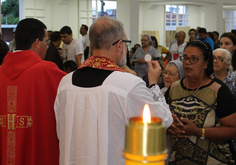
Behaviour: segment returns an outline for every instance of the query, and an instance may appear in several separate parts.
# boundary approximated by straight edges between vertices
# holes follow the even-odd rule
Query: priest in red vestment
[[[48,47],[46,42],[48,37],[47,36],[46,26],[41,21],[34,19],[23,19],[17,26],[15,39],[16,41],[16,52],[8,52],[0,68],[0,164],[5,165],[59,165],[59,145],[56,131],[56,127],[53,107],[58,85],[60,80],[66,74],[53,63],[43,60],[45,56]]]

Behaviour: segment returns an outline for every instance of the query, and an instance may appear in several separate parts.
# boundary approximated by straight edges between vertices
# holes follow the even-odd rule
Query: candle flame
[[[145,104],[143,112],[143,122],[146,123],[151,123],[151,117],[150,110],[148,104]]]

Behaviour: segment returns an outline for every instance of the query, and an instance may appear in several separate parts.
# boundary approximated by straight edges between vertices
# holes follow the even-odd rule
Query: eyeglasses
[[[199,60],[199,59],[203,59],[205,58],[199,58],[194,56],[188,57],[184,55],[185,56],[181,57],[182,61],[185,62],[189,60],[191,64],[197,64]]]
[[[113,46],[119,42],[120,40],[123,42],[125,42],[128,47],[131,45],[131,40],[121,40],[122,39],[118,40],[111,45]]]
[[[223,62],[225,60],[221,57],[217,57],[213,56],[213,61],[216,60],[216,62]]]
[[[38,39],[41,41],[45,41],[48,46],[50,45],[50,40],[49,42],[46,40],[42,40]]]
[[[164,71],[163,74],[164,76],[167,75],[171,76],[175,76],[179,73],[175,74],[174,74],[170,72]]]

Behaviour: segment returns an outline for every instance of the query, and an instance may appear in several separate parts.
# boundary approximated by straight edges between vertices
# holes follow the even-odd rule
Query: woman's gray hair
[[[149,45],[153,47],[154,47],[152,40],[150,36],[145,34],[145,35],[142,36],[147,36],[149,41]]]
[[[100,49],[107,49],[107,50],[111,47],[113,43],[120,39],[120,40],[124,39],[125,35],[123,25],[120,21],[113,19],[115,18],[107,17],[100,17],[91,25],[89,33],[89,37],[91,45],[93,48],[93,50]]]

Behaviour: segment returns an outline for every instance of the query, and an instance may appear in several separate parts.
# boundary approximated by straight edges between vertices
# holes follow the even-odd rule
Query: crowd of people
[[[142,116],[143,107],[147,102],[151,111],[151,115],[161,118],[166,127],[168,155],[166,159],[166,164],[173,165],[200,164],[223,164],[232,165],[236,163],[236,114],[236,36],[232,33],[224,33],[220,36],[217,31],[210,32],[202,27],[188,30],[189,40],[185,42],[186,34],[183,30],[176,32],[175,39],[167,48],[159,44],[155,36],[143,35],[141,39],[141,44],[134,44],[134,47],[130,48],[131,41],[127,37],[122,23],[110,17],[100,17],[89,27],[83,24],[80,28],[81,39],[74,39],[72,29],[68,26],[64,26],[58,31],[47,31],[46,25],[37,19],[29,18],[21,20],[17,26],[16,31],[12,33],[13,39],[8,46],[4,41],[0,39],[0,164],[31,165],[58,165],[81,165],[105,165],[125,165],[125,159],[121,156],[125,143],[125,126],[131,117]]]

